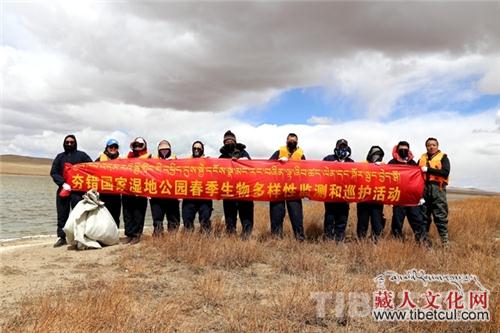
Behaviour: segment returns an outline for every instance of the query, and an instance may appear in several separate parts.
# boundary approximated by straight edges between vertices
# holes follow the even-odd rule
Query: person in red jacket
[[[427,232],[420,207],[416,206],[402,206],[394,205],[393,210],[391,228],[391,233],[395,238],[403,239],[403,226],[405,217],[407,217],[411,228],[413,231],[415,236],[415,240],[420,243],[422,242],[429,247],[431,245],[427,236]],[[417,166],[417,164],[413,158],[413,154],[410,149],[410,144],[406,141],[400,141],[393,149],[392,154],[393,158],[387,164],[397,164],[402,165]]]
[[[146,197],[133,195],[122,195],[123,216],[125,227],[125,232],[126,238],[124,242],[131,245],[139,243],[143,232],[146,210],[147,210],[148,200]],[[131,151],[128,153],[127,158],[135,158],[146,159],[152,156],[148,153],[146,140],[141,137],[137,137],[130,144]]]

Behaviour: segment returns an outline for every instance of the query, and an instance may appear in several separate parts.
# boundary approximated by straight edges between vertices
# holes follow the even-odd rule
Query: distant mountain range
[[[7,154],[9,155],[0,155],[0,174],[25,175],[34,175],[47,176],[49,175],[52,162],[52,159],[15,155]],[[447,191],[451,194],[470,196],[475,195],[484,195],[488,196],[493,195],[500,195],[498,192],[485,191],[477,188],[463,188],[450,186]]]

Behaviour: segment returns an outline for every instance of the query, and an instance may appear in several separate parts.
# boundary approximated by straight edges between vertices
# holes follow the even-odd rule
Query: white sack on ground
[[[72,211],[64,227],[64,231],[66,235],[67,240],[70,245],[76,245],[78,249],[95,248],[101,248],[101,244],[108,245],[113,245],[119,243],[119,233],[115,222],[112,216],[99,198],[99,193],[94,190],[90,190],[84,195],[82,200],[78,203]]]

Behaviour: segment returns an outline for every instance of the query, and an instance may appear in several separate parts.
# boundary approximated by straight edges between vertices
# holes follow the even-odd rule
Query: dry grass
[[[168,235],[161,239],[146,238],[140,245],[126,248],[115,268],[121,272],[121,280],[112,282],[96,281],[54,294],[26,299],[20,306],[20,312],[7,320],[2,331],[107,331],[172,331],[273,331],[278,332],[301,331],[364,331],[493,332],[498,325],[498,253],[500,222],[500,197],[490,197],[450,203],[450,236],[452,243],[448,250],[437,246],[429,250],[416,245],[406,223],[405,230],[407,241],[401,242],[386,236],[376,245],[368,241],[358,242],[351,239],[341,245],[321,240],[323,206],[320,202],[305,205],[307,241],[299,244],[289,236],[282,240],[272,239],[269,235],[268,209],[266,205],[256,205],[256,223],[253,237],[247,241],[225,236],[220,221],[215,221],[215,232],[211,236],[180,232]],[[376,323],[369,317],[351,317],[347,308],[339,319],[334,314],[334,303],[329,304],[325,319],[316,318],[315,302],[311,298],[312,292],[345,292],[373,292],[376,288],[372,278],[388,269],[401,273],[412,268],[422,269],[429,273],[451,273],[476,274],[484,285],[492,291],[490,305],[491,321],[483,323],[426,322],[420,323]],[[347,234],[353,235],[355,228],[355,210],[353,205]],[[424,287],[415,283],[403,285],[414,292],[424,292]],[[449,290],[449,286],[432,284],[428,287],[435,290]],[[431,235],[435,243],[440,243],[434,226]],[[291,231],[287,220],[286,232],[290,235]],[[386,216],[391,216],[390,209],[386,207]],[[391,228],[389,220],[385,233]]]

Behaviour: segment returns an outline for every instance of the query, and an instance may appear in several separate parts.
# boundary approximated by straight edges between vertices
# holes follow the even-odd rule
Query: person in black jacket
[[[185,229],[190,231],[194,230],[194,222],[196,214],[198,213],[199,220],[201,228],[200,231],[206,233],[210,233],[211,229],[211,220],[210,220],[213,209],[213,204],[212,200],[206,199],[186,199],[188,198],[182,200],[182,216],[184,227]],[[197,140],[192,145],[192,153],[191,158],[205,158],[204,151],[204,145],[202,142]]]
[[[235,200],[225,199],[227,200],[223,200],[223,206],[226,228],[226,232],[229,234],[236,234],[236,225],[238,212],[242,225],[242,231],[241,238],[246,239],[251,235],[253,227],[254,211],[253,213],[254,205],[253,201]],[[230,158],[234,160],[243,159],[251,159],[247,151],[245,150],[246,146],[240,143],[237,143],[235,134],[229,130],[224,134],[223,145],[220,150],[221,155],[218,158]]]
[[[357,235],[359,239],[365,238],[367,234],[369,224],[371,221],[371,238],[376,242],[383,232],[385,225],[385,219],[383,211],[383,204],[376,202],[359,202],[357,205]],[[384,152],[380,146],[372,146],[369,151],[366,158],[366,162],[381,165],[384,156]]]
[[[179,199],[175,198],[151,198],[150,201],[151,214],[153,221],[153,237],[160,237],[163,235],[164,227],[163,223],[165,218],[167,219],[167,230],[171,232],[177,231],[180,223],[180,216]],[[172,153],[172,148],[170,142],[166,140],[161,140],[158,145],[157,151],[157,155],[152,157],[154,158],[164,160],[173,160],[177,159],[176,155]]]
[[[53,247],[59,247],[67,244],[65,232],[63,230],[70,213],[70,209],[75,207],[78,202],[82,199],[83,192],[72,191],[71,186],[67,183],[63,176],[64,168],[64,163],[74,164],[92,162],[91,158],[84,152],[77,150],[77,141],[74,135],[70,134],[65,137],[63,143],[64,152],[58,154],[53,161],[50,174],[53,180],[58,186],[56,194],[57,226],[57,235],[59,238]]]
[[[324,202],[325,209],[324,224],[324,239],[329,240],[333,240],[340,242],[344,240],[345,236],[345,232],[348,220],[349,210],[349,203],[345,202]],[[350,158],[351,150],[346,139],[340,139],[336,142],[336,146],[334,150],[334,154],[328,155],[322,161],[340,162],[338,163],[351,162],[355,162]]]
[[[99,199],[104,202],[106,207],[112,216],[118,228],[120,224],[121,206],[121,194],[102,194],[101,192]],[[119,144],[117,140],[113,139],[109,139],[104,150],[95,161],[97,162],[104,161],[113,160],[119,158]]]
[[[410,225],[414,233],[416,242],[425,242],[426,245],[429,245],[425,224],[421,210],[418,206],[402,206],[394,205],[391,226],[391,234],[397,238],[403,239],[403,226],[405,217],[407,217]],[[400,141],[393,149],[392,154],[393,158],[387,164],[397,164],[413,166],[417,166],[417,163],[413,160],[414,156],[411,151],[409,143],[406,141]]]

